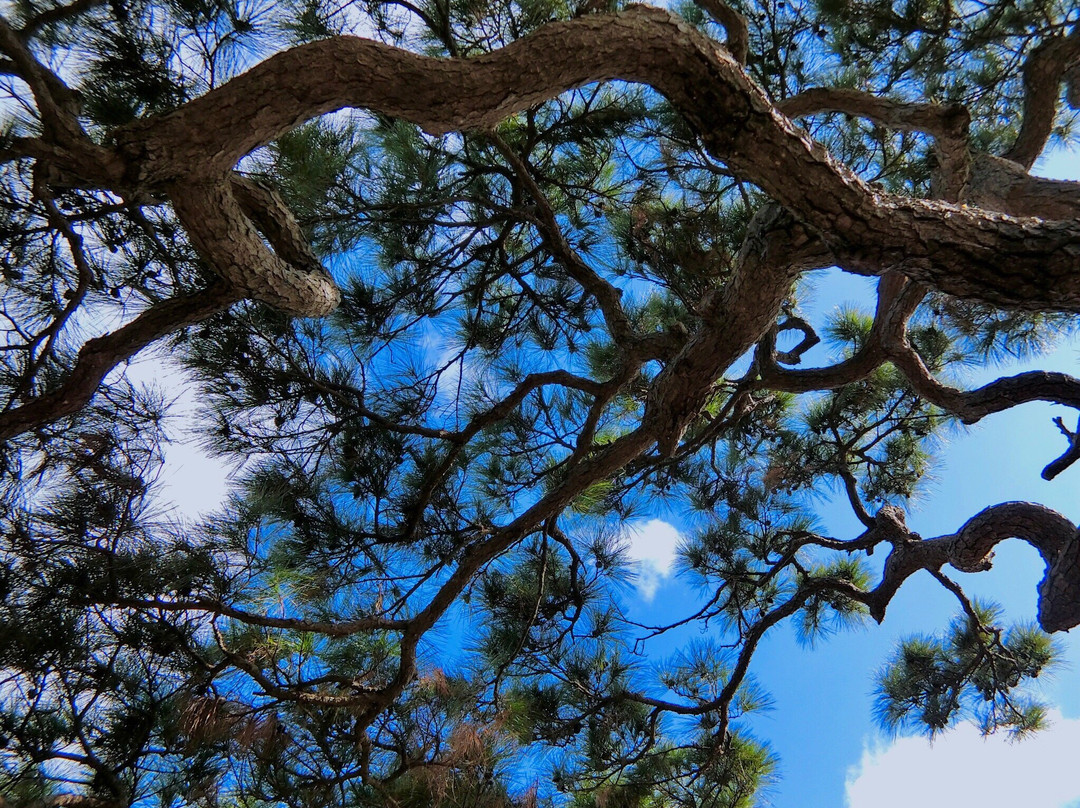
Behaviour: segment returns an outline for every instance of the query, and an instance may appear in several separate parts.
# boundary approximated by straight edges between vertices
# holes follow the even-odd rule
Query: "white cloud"
[[[1076,755],[1080,745],[1080,719],[1064,719],[1058,711],[1050,711],[1050,728],[1019,742],[1010,742],[1005,734],[983,738],[974,726],[965,724],[941,736],[932,745],[923,737],[905,737],[882,747],[865,749],[859,764],[849,768],[846,780],[846,808],[953,808],[970,805],[986,808],[1013,808],[1024,805],[1046,808],[1077,808],[1080,804],[1080,779],[1076,775]]]
[[[211,456],[200,447],[192,429],[200,417],[192,382],[178,365],[159,352],[149,351],[125,368],[128,378],[136,384],[152,384],[163,391],[167,398],[174,401],[167,426],[171,441],[164,448],[164,465],[161,473],[158,505],[176,517],[194,519],[219,507],[226,498],[231,467],[220,459]]]
[[[631,559],[638,563],[636,586],[643,600],[650,602],[655,596],[657,589],[670,574],[676,555],[676,549],[681,537],[677,529],[670,524],[659,519],[652,519],[645,522],[635,524],[627,527],[624,534],[628,544],[628,553]]]

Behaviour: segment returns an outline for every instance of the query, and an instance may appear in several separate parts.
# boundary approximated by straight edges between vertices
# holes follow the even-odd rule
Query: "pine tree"
[[[879,717],[885,726],[939,732],[966,718],[1020,735],[1039,728],[1045,711],[1024,688],[1056,659],[1051,633],[1080,625],[1077,526],[1035,502],[1006,502],[978,512],[952,534],[923,539],[907,527],[905,504],[919,492],[946,432],[1034,400],[1080,407],[1080,380],[1058,372],[1028,372],[962,390],[952,369],[1038,353],[1071,330],[1080,307],[1080,186],[1030,173],[1047,146],[1069,142],[1080,103],[1080,17],[1067,0],[954,4],[940,0],[706,0],[676,10],[557,0],[374,0],[346,4],[309,0],[15,0],[0,21],[3,104],[0,288],[0,806],[169,806],[752,806],[775,776],[776,758],[745,720],[768,701],[747,676],[762,637],[789,618],[808,639],[883,615],[907,577],[927,570],[958,599],[960,615],[950,627],[904,642],[878,678]],[[640,649],[646,631],[626,620],[625,524],[663,502],[682,510],[693,530],[679,550],[683,573],[707,594],[688,619],[709,631],[658,669]],[[203,409],[198,426],[205,447],[240,468],[228,505],[195,525],[162,513],[156,483],[174,424],[168,392],[128,382],[123,365],[147,348],[183,367]],[[986,570],[996,543],[1015,536],[1037,547],[1048,567],[1038,591],[1039,627],[1009,624],[998,608],[971,600],[945,570]],[[831,266],[878,279],[875,311],[841,310],[822,325],[799,279]],[[838,491],[865,529],[859,536],[826,537],[814,521],[820,495]],[[1067,448],[1043,473],[1051,479],[1080,457],[1078,433],[1057,420]],[[801,366],[823,340],[831,363]]]

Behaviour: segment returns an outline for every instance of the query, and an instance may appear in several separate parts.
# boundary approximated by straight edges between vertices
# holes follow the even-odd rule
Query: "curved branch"
[[[252,298],[294,315],[310,317],[325,315],[334,310],[340,301],[340,292],[333,279],[311,252],[301,232],[284,203],[270,190],[234,176],[227,182],[178,183],[169,190],[176,215],[185,228],[192,243],[215,272],[228,283]]]
[[[830,112],[839,112],[864,118],[891,129],[928,133],[934,137],[938,160],[938,170],[935,179],[935,196],[950,201],[958,200],[970,174],[971,156],[968,148],[969,112],[962,104],[948,104],[902,102],[880,97],[858,90],[843,88],[811,88],[778,103],[777,108],[789,117],[794,118]]]
[[[1030,169],[1043,150],[1052,132],[1060,86],[1068,69],[1080,59],[1080,24],[1074,26],[1069,35],[1052,37],[1043,41],[1031,51],[1023,68],[1024,100],[1021,129],[1016,140],[1004,157],[1021,165],[1026,169]]]
[[[892,362],[905,376],[916,393],[928,401],[955,415],[965,424],[974,424],[988,415],[1006,410],[1024,403],[1040,401],[1067,406],[1080,410],[1080,379],[1061,372],[1043,371],[1031,371],[997,379],[975,390],[963,391],[944,384],[935,377],[904,337],[889,344],[888,353]],[[1080,459],[1080,441],[1057,420],[1060,429],[1069,439],[1069,446],[1065,453],[1045,467],[1042,473],[1044,479],[1051,480]]]
[[[758,387],[787,392],[805,392],[834,389],[862,380],[889,358],[886,347],[902,337],[904,327],[927,292],[924,286],[910,282],[902,275],[890,273],[881,277],[878,286],[878,296],[874,322],[867,340],[854,355],[834,365],[797,371],[780,367],[775,347],[775,333],[771,331],[762,339],[755,354],[755,361],[759,378]]]
[[[1080,409],[1080,380],[1065,373],[1049,371],[1031,371],[1000,378],[974,390],[962,391],[944,384],[932,376],[920,357],[909,345],[902,350],[893,352],[890,359],[900,368],[919,395],[955,415],[965,424],[974,424],[988,415],[1008,409],[1023,403],[1042,401]]]
[[[242,296],[221,282],[191,296],[174,298],[155,305],[115,332],[88,341],[81,349],[73,369],[62,386],[54,391],[25,400],[23,404],[0,414],[0,440],[4,440],[77,412],[89,403],[103,378],[120,363],[129,359],[145,347],[171,332],[204,319],[240,300]]]
[[[881,509],[875,518],[876,526],[867,533],[880,534],[879,538],[893,544],[893,549],[886,561],[882,579],[877,587],[863,598],[874,618],[880,622],[891,599],[905,580],[919,570],[935,570],[947,563],[963,572],[975,572],[990,569],[995,545],[1008,538],[1019,538],[1036,548],[1046,563],[1046,572],[1039,586],[1038,622],[1048,632],[1067,630],[1080,624],[1080,535],[1075,525],[1063,515],[1041,505],[1025,502],[1008,502],[988,507],[970,519],[954,534],[924,540],[907,529],[902,511],[889,505]]]
[[[1067,437],[1069,444],[1067,450],[1043,469],[1041,476],[1048,481],[1053,479],[1065,470],[1080,460],[1080,423],[1076,432],[1066,428],[1062,419],[1059,417],[1054,419],[1054,422],[1062,433]]]
[[[1046,222],[1015,218],[952,204],[892,196],[872,189],[780,113],[726,51],[667,11],[635,6],[618,15],[588,15],[569,22],[552,23],[502,49],[468,59],[434,59],[359,38],[337,37],[303,45],[277,55],[171,113],[132,124],[114,132],[117,148],[128,164],[130,182],[143,187],[218,185],[242,156],[309,119],[346,107],[364,108],[412,121],[431,133],[490,128],[507,117],[585,83],[618,79],[649,84],[669,99],[701,137],[707,151],[822,234],[839,267],[873,277],[893,268],[954,296],[1028,310],[1080,311],[1080,222]]]
[[[820,343],[820,339],[810,323],[800,317],[788,316],[783,323],[777,325],[770,333],[775,348],[775,338],[786,331],[799,331],[803,336],[799,343],[789,351],[773,351],[775,360],[787,365],[795,365],[800,364],[804,353]]]
[[[735,10],[723,0],[694,0],[695,4],[704,10],[718,23],[724,28],[727,36],[725,45],[733,57],[740,65],[745,65],[748,57],[749,47],[749,31],[746,19],[743,15]]]

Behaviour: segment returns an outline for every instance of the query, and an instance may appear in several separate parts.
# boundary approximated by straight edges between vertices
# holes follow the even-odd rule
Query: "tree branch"
[[[796,278],[804,271],[830,265],[830,253],[787,212],[776,206],[765,206],[751,221],[732,274],[716,300],[706,304],[706,319],[676,356],[657,377],[649,392],[642,428],[653,432],[662,456],[671,456],[689,425],[705,404],[715,382],[734,361],[753,346],[771,327]]]
[[[277,195],[253,182],[232,177],[226,182],[179,183],[169,190],[176,215],[187,231],[192,243],[215,272],[228,283],[249,296],[290,314],[307,317],[322,316],[334,310],[340,301],[340,292],[330,275],[312,253],[290,212]]]
[[[886,346],[902,338],[904,327],[926,294],[926,288],[920,284],[911,283],[904,276],[890,272],[879,279],[877,303],[874,322],[867,340],[854,355],[832,366],[797,370],[780,367],[775,349],[775,334],[770,332],[762,339],[755,354],[755,361],[759,379],[756,387],[787,392],[804,392],[833,389],[861,380],[888,359]]]
[[[809,322],[800,317],[788,316],[783,323],[779,324],[769,332],[773,337],[774,347],[776,337],[787,331],[799,331],[803,336],[799,343],[793,348],[787,351],[773,351],[775,360],[787,365],[800,365],[804,353],[820,343],[820,339]]]
[[[1046,39],[1034,48],[1029,55],[1023,68],[1024,102],[1021,129],[1016,140],[1004,157],[1021,165],[1029,170],[1042,152],[1052,132],[1060,87],[1067,70],[1080,59],[1080,24],[1076,24],[1068,36],[1057,36]]]
[[[120,363],[129,359],[145,347],[171,332],[206,318],[240,300],[242,296],[221,282],[191,296],[174,298],[152,306],[125,326],[110,334],[90,340],[83,346],[68,378],[58,389],[24,401],[21,405],[0,414],[0,440],[7,440],[19,434],[78,412],[90,401],[104,377]]]
[[[1080,181],[1055,180],[1031,176],[1019,163],[985,154],[975,156],[969,182],[964,194],[964,201],[977,205],[987,210],[998,211],[1014,216],[1037,217],[1056,220],[1080,220]]]
[[[883,507],[875,517],[876,526],[868,532],[893,545],[880,584],[863,598],[874,618],[880,622],[890,601],[905,580],[920,569],[935,570],[947,563],[963,572],[979,572],[990,568],[995,545],[1006,538],[1019,538],[1034,546],[1046,562],[1046,572],[1039,586],[1038,622],[1048,632],[1067,630],[1080,624],[1080,540],[1076,526],[1064,516],[1044,506],[1025,502],[1009,502],[988,507],[967,521],[957,533],[926,540],[907,529],[902,510],[891,506]]]
[[[723,0],[694,0],[695,4],[704,10],[718,23],[725,29],[727,36],[725,45],[738,64],[745,65],[748,57],[749,45],[749,32],[747,22],[744,16],[735,10]]]
[[[938,160],[938,168],[935,179],[935,196],[948,201],[957,201],[968,179],[971,161],[968,145],[969,114],[964,105],[902,102],[880,97],[858,90],[843,88],[811,88],[778,103],[777,108],[787,116],[794,118],[830,112],[839,112],[867,119],[891,129],[927,133],[934,137]]]
[[[530,166],[499,135],[491,134],[490,139],[504,159],[509,163],[516,177],[536,206],[538,213],[537,221],[543,240],[554,257],[560,262],[575,281],[595,300],[601,311],[613,340],[621,346],[628,347],[639,340],[621,304],[621,291],[606,281],[584,262],[578,252],[573,249],[565,237],[547,197],[533,176]]]
[[[1080,380],[1065,373],[1048,371],[1031,371],[997,379],[973,391],[961,391],[937,380],[905,338],[889,343],[888,350],[889,358],[904,374],[916,393],[928,401],[955,415],[965,424],[973,424],[990,414],[1003,411],[1024,403],[1040,401],[1067,406],[1080,410]],[[1062,430],[1069,438],[1069,447],[1064,454],[1046,466],[1041,474],[1049,481],[1080,459],[1080,446],[1074,434],[1069,432],[1059,423]]]
[[[1026,310],[1080,311],[1080,222],[1041,222],[1014,219],[974,208],[887,195],[873,189],[833,159],[777,110],[730,56],[678,18],[658,9],[634,7],[618,15],[588,15],[570,22],[553,23],[497,51],[466,59],[436,60],[379,43],[350,37],[337,37],[303,45],[277,55],[171,113],[132,124],[114,132],[119,151],[129,165],[128,179],[141,187],[218,185],[242,156],[307,120],[344,107],[363,108],[410,120],[432,133],[491,128],[506,117],[585,83],[618,79],[648,83],[668,98],[700,135],[707,151],[821,233],[839,266],[857,274],[876,275],[894,269],[955,296]]]
[[[1053,479],[1080,459],[1080,423],[1076,432],[1070,430],[1065,427],[1062,418],[1054,418],[1054,422],[1062,433],[1067,437],[1069,444],[1067,450],[1059,457],[1047,465],[1043,470],[1041,476],[1048,481]]]

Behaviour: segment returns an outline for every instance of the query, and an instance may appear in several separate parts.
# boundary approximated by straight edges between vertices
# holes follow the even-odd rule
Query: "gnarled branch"
[[[1024,101],[1021,129],[1016,140],[1004,157],[1021,165],[1026,169],[1030,169],[1044,149],[1052,131],[1060,86],[1067,70],[1080,60],[1080,25],[1075,25],[1068,36],[1057,36],[1044,40],[1030,52],[1023,69]]]
[[[226,182],[179,183],[169,190],[174,209],[195,247],[218,275],[250,297],[297,316],[321,316],[333,311],[340,301],[340,292],[331,277],[314,256],[284,203],[272,192],[250,181],[232,178]],[[274,249],[268,247],[258,230]]]
[[[925,540],[907,529],[902,510],[888,505],[880,510],[875,519],[876,525],[866,532],[893,545],[893,550],[887,559],[881,583],[864,598],[873,617],[880,622],[891,599],[905,580],[920,569],[935,570],[947,563],[964,572],[974,572],[990,569],[995,545],[1008,538],[1020,538],[1036,548],[1046,563],[1046,572],[1039,586],[1038,622],[1048,632],[1067,630],[1080,624],[1080,540],[1076,526],[1064,516],[1044,506],[1026,502],[1008,502],[988,507],[967,521],[956,533]]]

